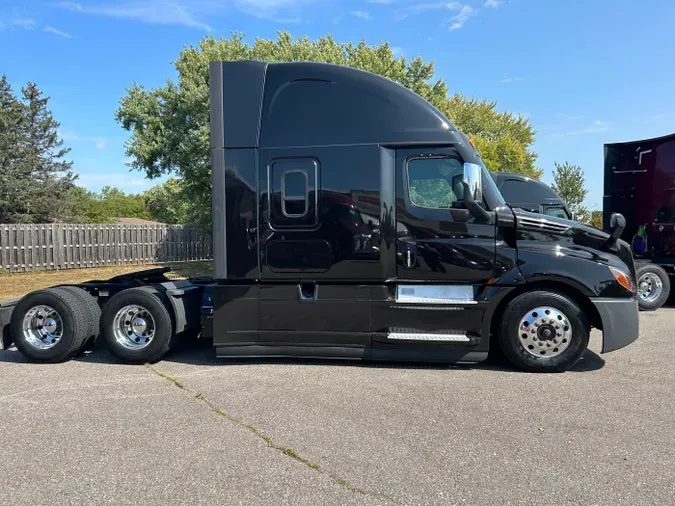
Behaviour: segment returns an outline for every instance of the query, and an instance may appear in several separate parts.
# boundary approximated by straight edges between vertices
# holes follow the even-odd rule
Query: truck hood
[[[615,265],[618,259],[627,266],[634,277],[635,269],[631,250],[629,244],[622,240],[613,242],[609,233],[576,221],[528,212],[521,209],[514,209],[518,241],[540,241],[547,246],[566,250],[570,253],[578,253],[589,257],[596,261],[610,265]]]

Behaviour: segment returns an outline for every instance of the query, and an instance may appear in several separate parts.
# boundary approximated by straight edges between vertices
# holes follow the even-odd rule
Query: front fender
[[[539,245],[531,245],[518,243],[518,259],[517,263],[520,274],[526,283],[553,281],[561,282],[575,289],[586,297],[615,298],[626,299],[632,297],[631,293],[618,283],[609,268],[609,265],[630,270],[619,259],[610,254],[582,248],[569,248],[557,246],[543,247]]]

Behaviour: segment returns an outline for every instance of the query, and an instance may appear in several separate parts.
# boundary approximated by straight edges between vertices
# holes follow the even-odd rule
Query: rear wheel
[[[670,287],[670,280],[668,274],[659,265],[647,263],[647,264],[638,265],[637,271],[638,299],[640,310],[655,310],[663,306],[669,297]]]
[[[68,291],[80,299],[86,309],[90,321],[90,325],[87,337],[84,342],[80,351],[91,349],[99,337],[100,329],[101,310],[95,299],[85,290],[81,288],[73,286],[63,286],[58,288]]]
[[[117,293],[104,307],[101,320],[101,332],[106,343],[112,352],[124,361],[133,363],[154,362],[162,358],[170,349],[173,336],[173,328],[170,314],[160,298],[160,294],[156,290],[148,288],[133,288]]]
[[[590,327],[586,318],[579,306],[571,299],[560,293],[545,291],[536,291],[522,294],[509,303],[503,315],[499,336],[500,345],[504,353],[513,364],[524,370],[534,372],[561,372],[570,368],[579,360],[587,348],[590,334]]]
[[[18,350],[28,359],[39,362],[60,362],[73,357],[80,349],[90,331],[90,320],[83,302],[69,291],[57,287],[33,292],[22,298],[17,304],[12,313],[10,324],[13,340]]]

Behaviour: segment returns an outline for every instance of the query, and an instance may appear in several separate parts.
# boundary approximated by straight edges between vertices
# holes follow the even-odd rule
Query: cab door
[[[487,305],[481,291],[491,280],[495,271],[496,229],[494,224],[477,224],[463,204],[463,159],[452,147],[433,149],[399,149],[396,154],[396,281],[373,292],[373,356],[434,359],[470,360],[477,353],[487,353],[488,339],[481,335],[482,321]]]
[[[453,148],[425,150],[413,149],[398,150],[397,155],[397,277],[399,281],[408,280],[419,282],[472,286],[484,284],[493,276],[495,267],[495,224],[476,223],[463,204],[463,160]]]

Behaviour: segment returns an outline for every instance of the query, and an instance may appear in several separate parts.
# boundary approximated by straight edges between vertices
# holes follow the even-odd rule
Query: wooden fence
[[[0,270],[12,272],[85,268],[131,264],[212,259],[212,244],[210,234],[199,227],[174,225],[80,224],[0,224]]]

